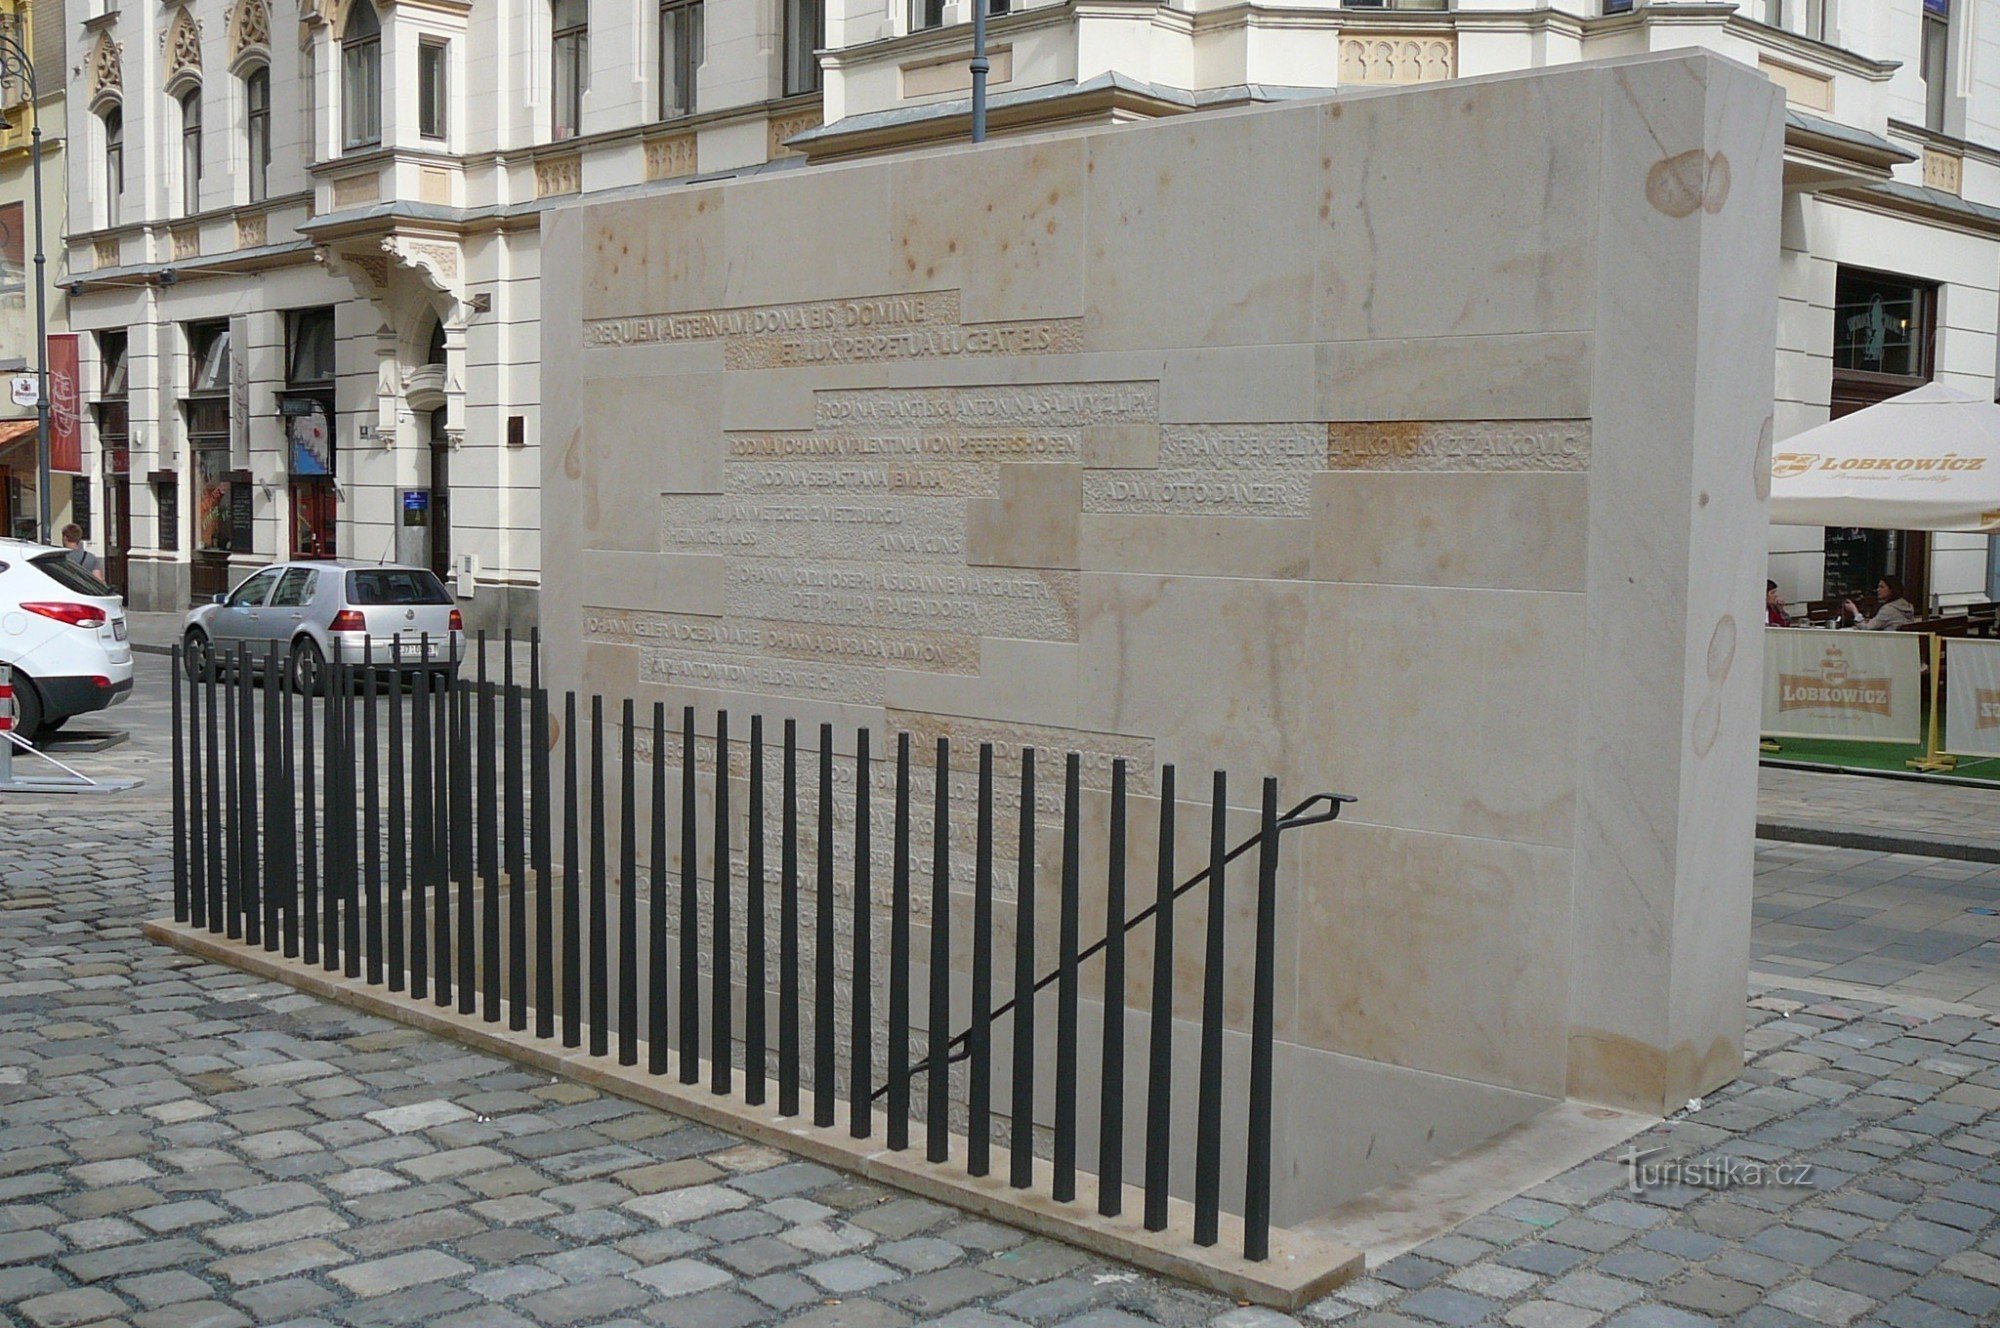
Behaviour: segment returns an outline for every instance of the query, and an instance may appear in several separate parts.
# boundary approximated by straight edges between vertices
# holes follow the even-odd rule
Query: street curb
[[[142,653],[161,656],[170,656],[173,650],[173,646],[164,646],[131,642],[130,649],[135,653]]]
[[[947,1170],[923,1161],[923,1148],[892,1153],[874,1140],[805,1125],[814,1115],[811,1090],[801,1091],[801,1111],[793,1117],[708,1092],[712,1067],[701,1061],[694,1082],[679,1083],[641,1068],[651,1059],[642,1040],[637,1064],[630,1065],[513,1030],[491,1010],[486,1017],[392,996],[382,988],[171,920],[147,920],[141,929],[148,940],[445,1038],[543,1073],[563,1076],[609,1093],[900,1189],[1242,1300],[1293,1312],[1362,1273],[1363,1254],[1328,1237],[1273,1228],[1267,1261],[1251,1262],[1240,1257],[1241,1218],[1223,1213],[1220,1243],[1205,1247],[1193,1243],[1193,1204],[1171,1198],[1167,1230],[1153,1233],[1142,1228],[1143,1190],[1125,1185],[1122,1216],[1103,1218],[1089,1205],[1047,1199],[1053,1165],[1038,1158],[1034,1163],[1037,1189],[1015,1190],[1008,1183],[1008,1154],[998,1145],[991,1150],[989,1174],[975,1178],[963,1173],[964,1139],[952,1136],[952,1154],[960,1169]]]
[[[1904,834],[1830,824],[1792,821],[1768,821],[1759,819],[1756,826],[1757,837],[1764,839],[1885,853],[1891,853],[2000,864],[2000,841]]]

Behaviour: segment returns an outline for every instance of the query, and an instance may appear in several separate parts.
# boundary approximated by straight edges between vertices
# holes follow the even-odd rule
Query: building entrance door
[[[446,413],[441,407],[430,414],[430,497],[429,522],[430,568],[439,578],[448,582],[452,573],[451,530],[451,505],[449,480],[450,448],[446,427]]]

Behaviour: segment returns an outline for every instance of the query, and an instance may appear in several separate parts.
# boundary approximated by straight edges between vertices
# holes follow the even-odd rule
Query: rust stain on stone
[[[1648,202],[1663,214],[1682,219],[1701,209],[1712,215],[1720,212],[1730,192],[1731,170],[1727,157],[1723,153],[1708,154],[1697,147],[1658,161],[1649,171],[1645,188]]]

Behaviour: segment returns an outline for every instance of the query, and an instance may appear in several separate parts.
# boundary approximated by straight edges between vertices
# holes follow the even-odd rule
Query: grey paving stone
[[[946,1314],[974,1301],[1001,1297],[1010,1292],[1015,1283],[977,1268],[958,1267],[921,1274],[884,1287],[879,1297],[898,1305],[923,1318]]]
[[[749,1297],[728,1289],[719,1289],[672,1300],[664,1305],[649,1307],[645,1312],[646,1319],[667,1328],[745,1328],[770,1322],[772,1313],[766,1306]]]
[[[694,1259],[682,1259],[633,1271],[627,1274],[633,1281],[641,1283],[661,1296],[672,1297],[689,1295],[727,1285],[736,1279],[728,1270]]]
[[[1468,1328],[1490,1317],[1498,1307],[1495,1301],[1448,1287],[1429,1286],[1416,1292],[1400,1302],[1400,1312],[1424,1320],[1457,1328]]]
[[[333,1270],[329,1277],[360,1297],[379,1296],[404,1290],[412,1286],[444,1280],[474,1271],[473,1266],[439,1250],[418,1250]]]

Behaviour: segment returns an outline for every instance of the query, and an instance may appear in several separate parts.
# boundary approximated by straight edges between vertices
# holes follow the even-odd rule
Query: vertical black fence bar
[[[181,646],[175,644],[170,651],[171,686],[170,705],[172,771],[171,776],[173,859],[173,896],[174,918],[177,923],[186,923],[190,916],[190,902],[187,831],[187,794],[184,769],[186,753],[183,735],[183,687]]]
[[[433,987],[437,1006],[451,1006],[454,971],[453,941],[455,936],[452,884],[457,852],[452,809],[455,804],[452,783],[455,770],[450,747],[455,723],[452,713],[456,684],[455,674],[434,675],[430,721],[432,770],[433,888]]]
[[[1175,767],[1169,764],[1162,768],[1155,930],[1150,1016],[1146,1136],[1144,1227],[1150,1231],[1164,1230],[1167,1223],[1171,1121],[1171,1051],[1174,969],[1174,875]]]
[[[501,951],[501,861],[498,826],[500,795],[498,786],[494,694],[487,670],[485,632],[479,632],[479,661],[477,673],[477,740],[479,748],[478,793],[478,856],[482,887],[480,984],[483,1021],[499,1023],[503,962]]]
[[[211,646],[202,678],[206,745],[206,777],[204,786],[206,819],[206,840],[207,926],[212,934],[224,932],[227,888],[223,860],[224,809],[226,801],[220,756],[217,683],[220,660]]]
[[[950,944],[949,739],[941,736],[936,743],[933,824],[933,851],[930,914],[926,1074],[926,1159],[933,1163],[945,1163],[949,1157],[949,1098]]]
[[[1244,1209],[1244,1258],[1253,1261],[1266,1260],[1269,1254],[1273,1096],[1276,880],[1280,832],[1278,826],[1278,785],[1275,777],[1263,779],[1260,825],[1252,1004],[1252,1028]]]
[[[871,878],[870,733],[865,727],[857,732],[853,912],[853,947],[850,1021],[850,1136],[859,1139],[869,1137],[872,1130],[872,882]]]
[[[395,992],[405,989],[405,937],[407,870],[405,751],[403,714],[404,677],[400,634],[392,645],[391,682],[387,712],[388,746],[388,891],[386,905],[386,957],[388,990]]]
[[[892,889],[889,967],[887,982],[889,1001],[889,1041],[887,1051],[887,1140],[890,1150],[901,1151],[909,1148],[910,1006],[908,985],[910,980],[910,740],[907,731],[898,734],[896,764],[892,862]]]
[[[1073,1202],[1076,1197],[1076,1144],[1079,988],[1078,958],[1079,944],[1080,800],[1080,754],[1071,751],[1066,757],[1058,934],[1058,983],[1052,1197],[1059,1202]]]
[[[514,679],[514,638],[510,628],[505,634],[503,654],[503,769],[505,868],[507,880],[508,933],[506,951],[508,1026],[513,1031],[526,1030],[529,999],[527,974],[528,957],[527,860],[531,831],[523,788],[521,691]]]
[[[263,876],[261,891],[263,949],[276,953],[280,947],[280,908],[282,901],[282,867],[285,838],[282,821],[289,804],[289,785],[283,778],[280,750],[280,657],[274,642],[267,650],[263,694],[264,706],[262,743],[263,757]]]
[[[628,1066],[637,1064],[638,1017],[637,870],[636,720],[634,699],[628,697],[623,700],[621,742],[617,1000],[618,1062]]]
[[[667,840],[668,828],[666,773],[667,769],[665,713],[664,702],[654,702],[652,732],[650,892],[648,914],[648,1072],[664,1076],[669,1068],[670,1027],[669,1023],[667,918],[669,885]]]
[[[681,735],[681,877],[679,903],[679,1082],[691,1086],[700,1082],[699,929],[696,759],[695,750],[696,737],[694,707],[683,708]]]
[[[1036,859],[1035,748],[1022,748],[1017,873],[1013,1031],[1010,1116],[1010,1186],[1025,1189],[1032,1184],[1034,1109],[1035,905]]]
[[[968,1174],[984,1177],[990,1171],[991,1055],[993,911],[993,744],[982,742],[979,755],[970,1020],[967,1037],[969,1062],[968,1141]]]
[[[780,899],[779,1087],[779,1115],[794,1116],[799,1113],[799,974],[797,822],[798,805],[796,721],[787,717],[784,732],[783,763],[785,784],[782,830]]]
[[[287,958],[299,957],[299,852],[297,814],[294,793],[296,772],[293,685],[290,669],[281,665],[278,684],[281,715],[280,764],[282,849],[279,859],[281,902],[282,954]]]
[[[1122,1213],[1125,1064],[1125,999],[1126,825],[1127,765],[1121,757],[1113,763],[1110,807],[1103,984],[1103,1025],[1101,1049],[1098,1148],[1098,1212],[1106,1217]]]
[[[562,948],[562,1046],[573,1049],[581,1043],[580,901],[584,872],[580,846],[577,741],[578,716],[575,692],[566,692],[563,728],[564,756]]]
[[[828,722],[820,727],[816,871],[814,1022],[815,1126],[828,1128],[835,1123],[836,1070],[834,1017],[835,991],[833,744],[833,726]]]
[[[212,790],[204,782],[202,684],[194,669],[195,656],[188,654],[186,664],[187,720],[186,741],[187,763],[189,868],[189,922],[194,928],[208,927],[208,880],[205,839],[205,810],[212,798]]]
[[[554,1036],[553,894],[551,840],[550,719],[547,693],[540,675],[538,628],[531,636],[530,652],[532,729],[530,738],[531,822],[531,850],[535,880],[535,1035],[543,1039]]]
[[[340,966],[341,933],[339,912],[343,857],[338,844],[342,822],[339,803],[341,730],[337,706],[338,688],[337,663],[322,667],[322,725],[321,850],[321,955],[323,969],[337,972]]]
[[[226,691],[225,711],[223,718],[225,752],[225,805],[224,832],[226,836],[227,872],[220,931],[229,939],[239,939],[241,935],[242,858],[240,813],[241,771],[239,735],[239,680],[231,678]]]
[[[241,851],[243,860],[241,905],[243,912],[243,939],[248,946],[260,946],[262,936],[261,895],[257,761],[258,734],[254,662],[246,642],[238,647],[239,761],[240,818],[242,830]]]
[[[711,1002],[710,1051],[712,1093],[726,1096],[733,1088],[733,1034],[732,965],[730,777],[728,714],[724,709],[717,714],[714,754],[714,821],[712,885]]]
[[[746,889],[746,935],[745,1074],[744,1097],[748,1105],[762,1105],[765,1100],[766,1061],[765,860],[765,797],[763,769],[763,716],[753,714],[750,721],[748,831]]]
[[[1195,1244],[1206,1247],[1218,1243],[1221,1152],[1223,987],[1225,952],[1227,793],[1225,772],[1216,770],[1213,779],[1204,970],[1203,1004],[1197,1097],[1197,1130],[1195,1192]]]
[[[319,866],[320,830],[317,779],[319,764],[315,748],[316,721],[314,689],[310,686],[301,690],[298,769],[300,776],[301,851],[299,857],[302,890],[298,903],[301,960],[310,966],[319,962],[320,938]]]
[[[588,964],[589,1055],[604,1056],[608,1050],[607,930],[605,804],[603,757],[603,696],[591,696],[592,727],[590,753],[590,854]]]
[[[363,766],[364,812],[363,821],[365,888],[365,958],[366,980],[370,986],[383,983],[383,921],[382,804],[378,711],[378,674],[372,655],[372,638],[365,649],[363,676]]]
[[[411,810],[412,831],[411,856],[412,867],[409,891],[409,994],[418,1000],[429,997],[429,952],[431,943],[425,892],[436,878],[431,761],[430,680],[432,673],[427,664],[419,667],[413,679],[410,722]],[[430,659],[428,633],[421,639],[422,660]]]
[[[355,782],[359,772],[358,739],[360,668],[355,665],[343,666],[341,695],[343,742],[342,788],[344,873],[343,885],[345,976],[360,977],[363,970],[362,868],[357,856],[356,840],[360,819]]]
[[[462,675],[455,679],[450,723],[452,732],[450,774],[451,832],[456,891],[457,1011],[468,1015],[476,1013],[478,992],[477,873],[477,819],[474,808],[477,795],[474,782],[473,741],[473,689]]]

